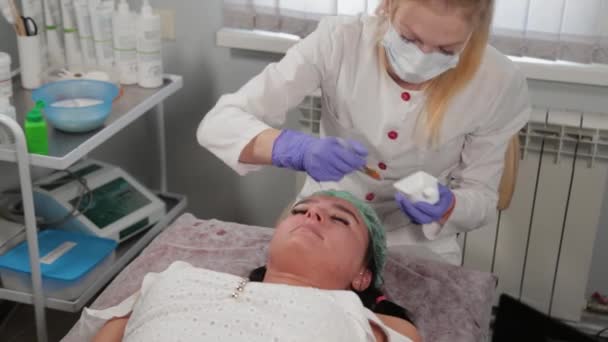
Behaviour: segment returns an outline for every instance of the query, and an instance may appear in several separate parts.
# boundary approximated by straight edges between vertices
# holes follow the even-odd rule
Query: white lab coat
[[[321,135],[356,139],[369,149],[368,165],[374,166],[382,173],[383,181],[377,181],[359,172],[348,175],[338,183],[318,183],[308,177],[299,197],[327,188],[346,190],[369,202],[377,211],[386,227],[389,246],[417,245],[426,247],[453,263],[460,263],[460,248],[456,239],[457,234],[479,228],[491,222],[496,214],[497,190],[503,167],[506,149],[510,138],[520,130],[529,119],[530,107],[526,81],[510,60],[491,47],[487,48],[482,64],[474,79],[452,102],[445,115],[438,146],[432,148],[421,139],[425,120],[418,120],[425,101],[424,92],[403,90],[389,76],[379,60],[377,50],[379,18],[362,15],[358,17],[330,17],[322,20],[317,30],[290,49],[280,62],[271,64],[236,93],[223,96],[202,121],[197,132],[198,141],[242,176],[260,167],[238,162],[242,149],[263,130],[283,124],[287,112],[320,87],[322,91]],[[432,174],[452,187],[456,198],[455,209],[446,224],[414,225],[398,207],[394,199],[394,182],[419,170]]]

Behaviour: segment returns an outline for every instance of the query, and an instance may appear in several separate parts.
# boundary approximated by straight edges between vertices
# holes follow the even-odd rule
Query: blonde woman
[[[504,156],[509,141],[529,119],[530,105],[525,80],[510,60],[488,45],[493,9],[493,0],[383,0],[376,16],[334,17],[323,18],[316,31],[291,48],[280,62],[272,64],[235,93],[223,96],[202,121],[197,132],[198,141],[242,176],[267,164],[306,172],[308,177],[299,197],[304,197],[322,189],[335,188],[348,191],[369,202],[383,220],[390,246],[416,245],[424,247],[442,256],[448,262],[459,264],[461,252],[456,239],[457,234],[479,228],[490,222],[496,212],[497,190],[504,164]],[[294,131],[273,128],[283,123],[287,112],[318,88],[322,90],[321,138]],[[413,203],[394,190],[392,183],[417,171],[425,171],[440,179],[440,199],[437,204]],[[366,165],[378,170],[382,179],[376,180],[359,171]]]

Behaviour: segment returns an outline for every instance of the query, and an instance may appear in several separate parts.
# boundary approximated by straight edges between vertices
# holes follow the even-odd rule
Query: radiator
[[[511,206],[508,210],[498,213],[496,222],[484,228],[468,233],[463,238],[463,267],[496,273],[499,279],[498,293],[506,293],[556,318],[579,322],[587,302],[585,297],[591,263],[594,243],[597,233],[608,169],[608,115],[555,111],[535,108],[530,122],[520,133],[522,154],[515,193]]]
[[[586,303],[585,297],[594,244],[598,227],[608,169],[608,114],[566,112],[546,109],[534,109],[530,122],[520,132],[521,158],[516,188],[510,209],[497,214],[496,221],[485,227],[459,237],[463,250],[463,267],[491,272],[499,277],[498,294],[506,293],[556,318],[579,322]],[[303,130],[318,134],[321,103],[317,97],[309,97],[299,106],[300,114],[299,122]],[[303,183],[304,176],[300,175],[296,185],[298,192]]]

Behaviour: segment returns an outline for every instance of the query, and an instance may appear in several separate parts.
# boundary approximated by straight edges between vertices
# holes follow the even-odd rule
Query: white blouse
[[[178,261],[161,273],[149,273],[144,279],[140,292],[115,307],[100,311],[85,309],[83,320],[97,318],[106,320],[131,313],[123,338],[123,342],[161,342],[178,341],[185,342],[218,341],[234,342],[305,341],[376,341],[370,323],[374,323],[384,331],[390,342],[412,342],[409,338],[402,336],[384,325],[375,315],[364,307],[356,294],[350,291],[331,291],[283,285],[251,282],[241,285],[243,278],[194,267],[187,263]],[[242,290],[236,290],[240,285]]]
[[[526,123],[531,113],[526,81],[511,61],[488,45],[480,68],[471,82],[452,100],[446,113],[437,147],[430,147],[421,140],[424,124],[419,114],[424,110],[425,92],[403,90],[390,78],[378,57],[379,21],[377,17],[361,16],[357,17],[330,17],[322,20],[317,30],[293,47],[280,62],[271,64],[234,94],[223,95],[218,103],[203,119],[196,134],[199,142],[241,175],[260,168],[238,162],[241,151],[257,135],[270,127],[277,127],[284,123],[287,112],[320,87],[322,91],[321,135],[356,139],[371,151],[367,162],[381,173],[383,180],[377,181],[358,172],[349,175],[337,183],[318,183],[308,176],[300,197],[328,188],[346,190],[369,202],[382,218],[388,232],[388,245],[422,245],[446,257],[450,262],[460,262],[456,234],[481,227],[492,221],[496,214],[497,190],[503,168],[506,149],[509,141]],[[456,207],[446,225],[431,224],[421,227],[412,223],[395,203],[393,183],[419,170],[430,173],[452,187],[456,198]]]

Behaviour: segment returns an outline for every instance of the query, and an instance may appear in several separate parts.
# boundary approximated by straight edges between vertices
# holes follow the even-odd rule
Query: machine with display
[[[136,235],[160,220],[166,213],[165,204],[153,193],[120,168],[94,160],[86,160],[75,165],[64,172],[58,172],[35,183],[34,198],[36,213],[46,222],[45,226],[50,228],[81,232],[122,242]]]

